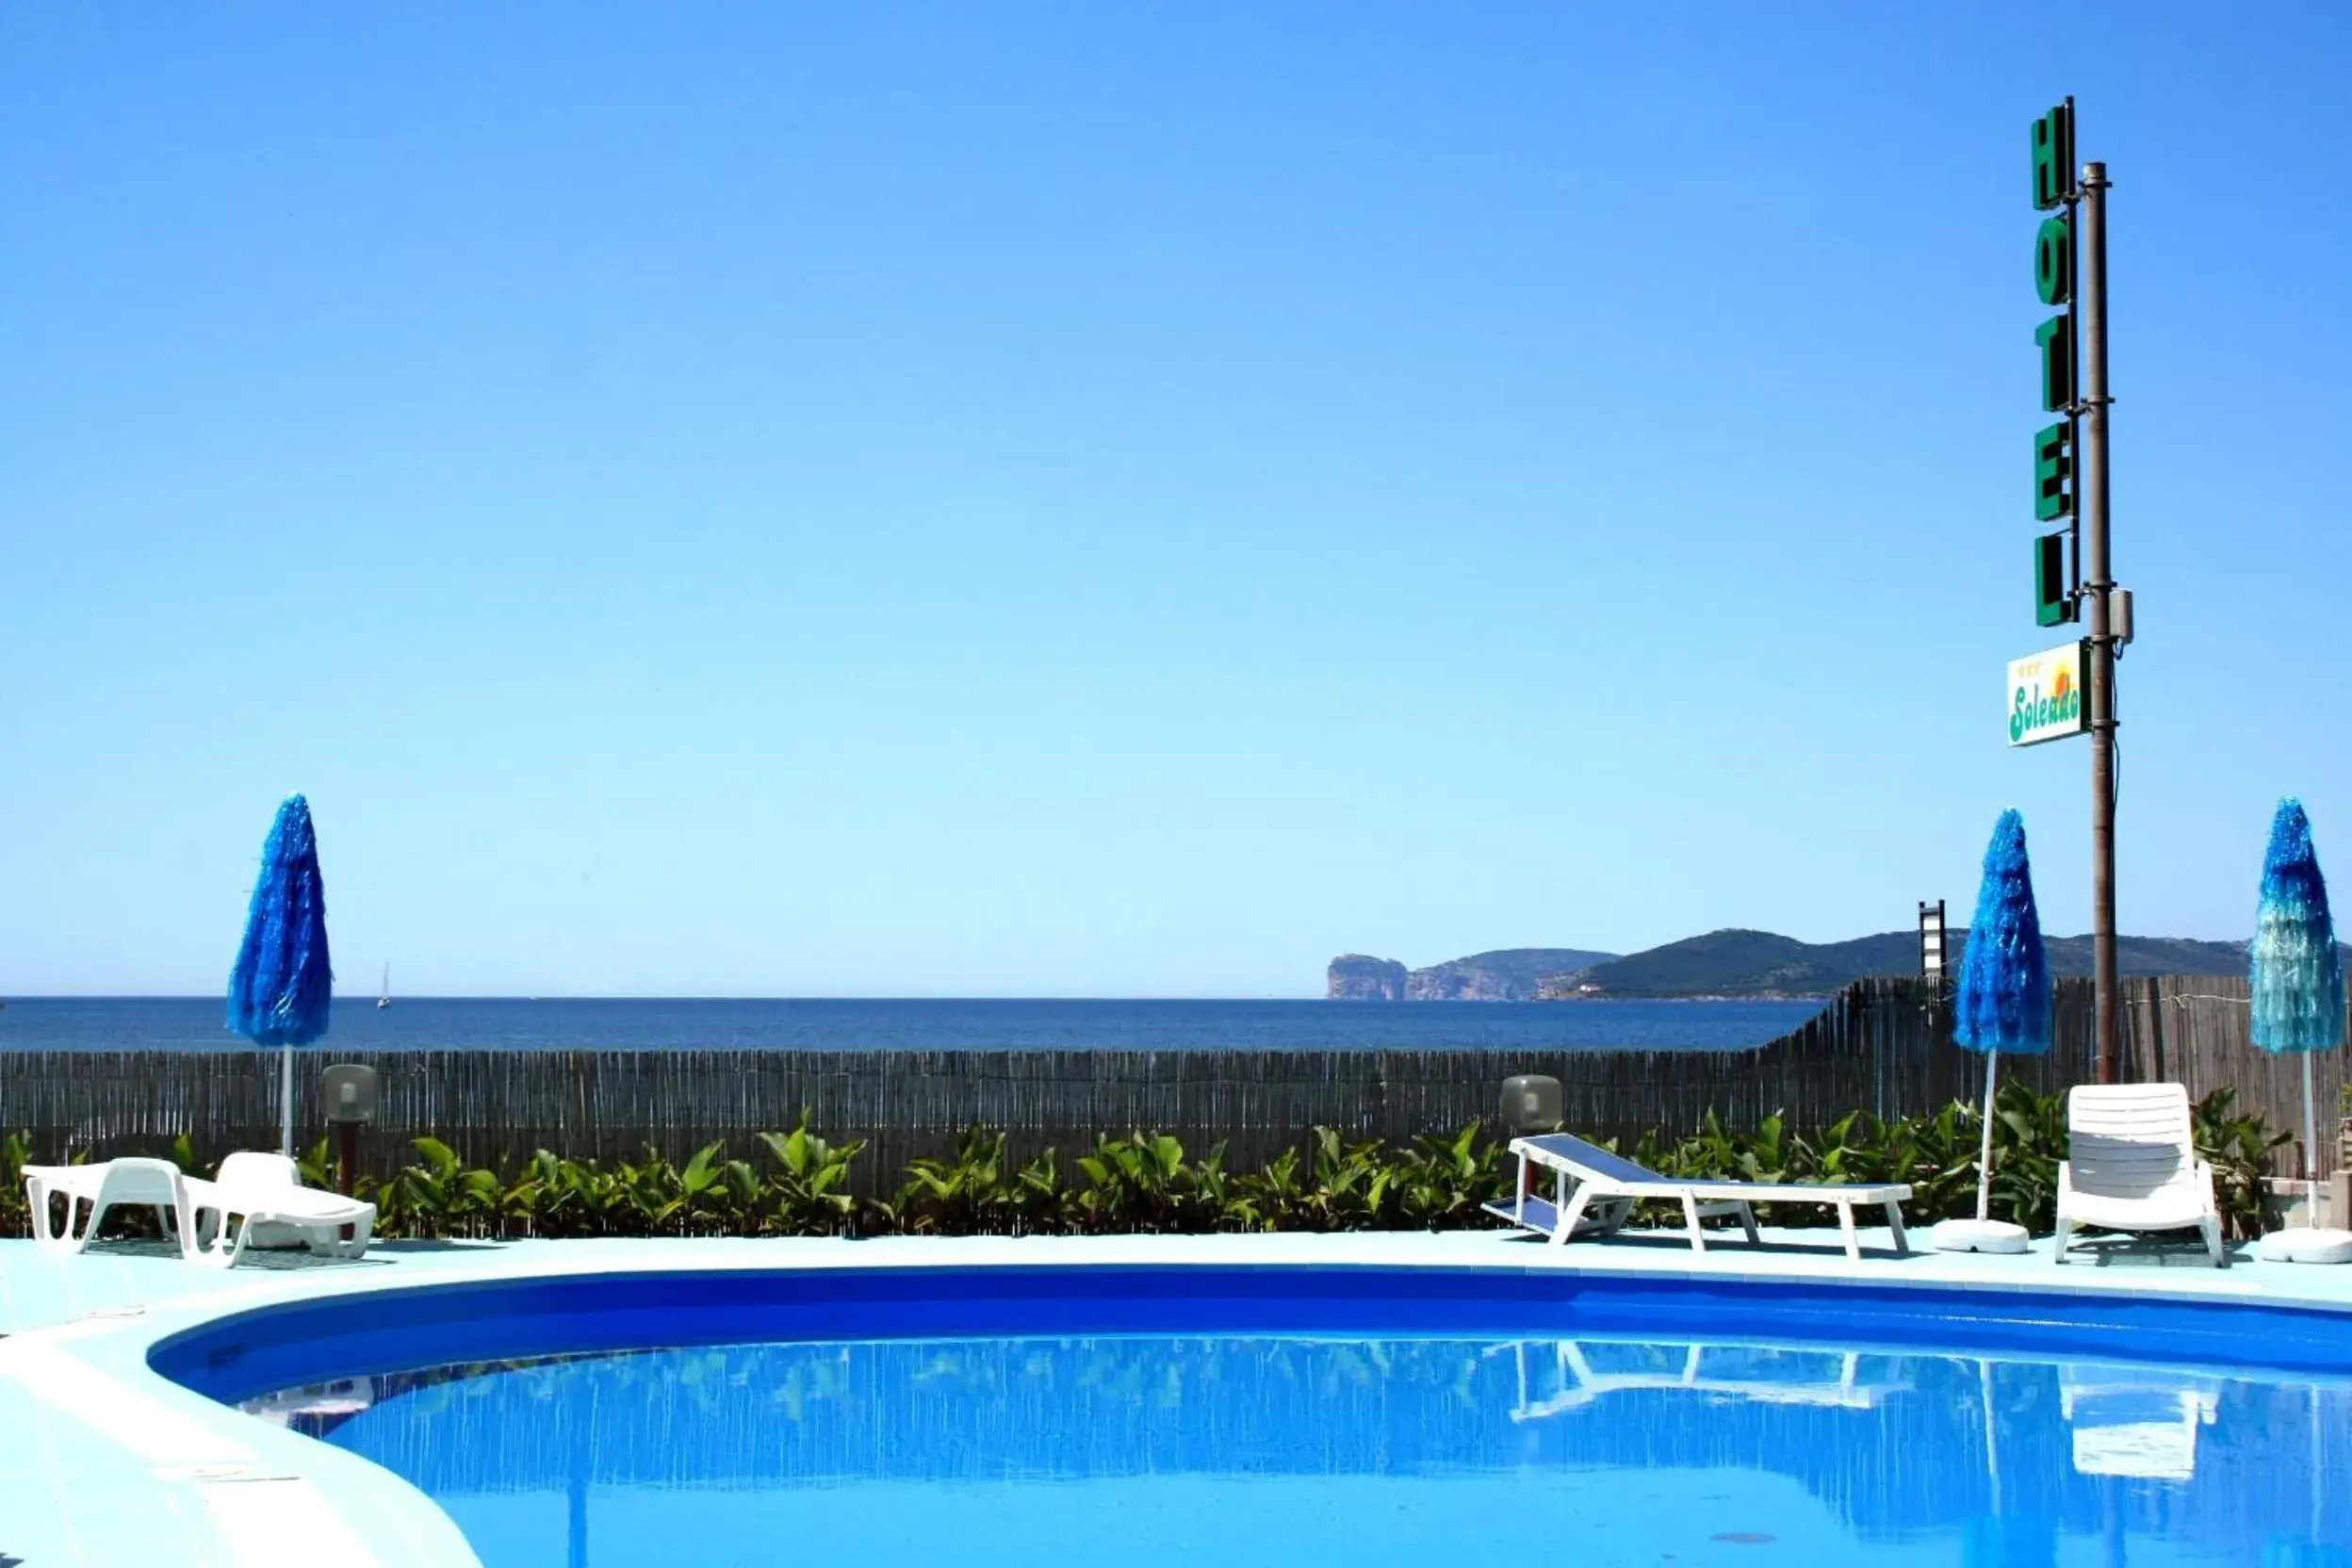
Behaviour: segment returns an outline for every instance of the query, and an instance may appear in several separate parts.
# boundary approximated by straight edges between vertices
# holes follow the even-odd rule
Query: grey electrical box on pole
[[[1558,1131],[1562,1123],[1563,1103],[1561,1086],[1558,1079],[1544,1075],[1525,1074],[1505,1079],[1499,1104],[1499,1119],[1506,1132],[1513,1136]]]
[[[321,1102],[325,1119],[338,1129],[337,1189],[349,1197],[356,1175],[358,1130],[361,1126],[374,1122],[378,1113],[378,1074],[375,1068],[362,1064],[339,1064],[327,1067],[321,1074]]]
[[[378,1077],[376,1070],[370,1066],[351,1064],[329,1066],[321,1074],[321,1100],[325,1119],[335,1124],[358,1125],[372,1122],[377,1115]]]

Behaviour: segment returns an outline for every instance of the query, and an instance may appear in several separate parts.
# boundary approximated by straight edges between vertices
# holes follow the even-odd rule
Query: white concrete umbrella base
[[[2310,1264],[2352,1264],[2352,1231],[2330,1227],[2289,1227],[2265,1234],[2257,1246],[2258,1257],[2266,1261]]]
[[[2028,1232],[2022,1227],[2006,1221],[1956,1218],[1938,1222],[1932,1231],[1932,1245],[1936,1250],[2012,1254],[2028,1251]]]

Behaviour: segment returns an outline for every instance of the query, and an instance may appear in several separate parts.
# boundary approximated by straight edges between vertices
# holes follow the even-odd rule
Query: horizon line
[[[1359,1000],[1303,993],[1215,994],[1197,993],[991,994],[922,993],[880,994],[628,993],[416,993],[395,999],[394,1006],[425,1002],[783,1002],[960,1003],[1118,1002],[1317,1002]],[[0,1004],[17,1002],[221,1002],[215,993],[37,991],[33,992],[0,992]],[[337,994],[335,1001],[357,1003],[374,1000],[372,991]],[[1588,999],[1606,1001],[1691,1000],[1695,998],[1625,996]],[[1498,1004],[1481,1000],[1446,998],[1470,1006]],[[1723,1000],[1776,1000],[1769,997],[1729,997]]]

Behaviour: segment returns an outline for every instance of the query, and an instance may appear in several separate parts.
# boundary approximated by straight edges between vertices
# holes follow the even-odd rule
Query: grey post
[[[2108,1085],[2119,1081],[2119,1038],[2115,841],[2115,647],[2111,630],[2110,595],[2114,586],[2110,542],[2105,200],[2109,183],[2103,162],[2089,162],[2082,170],[2082,371],[2080,498],[2083,535],[2083,593],[2087,601],[2089,657],[2086,695],[2091,743],[2092,800],[2092,921],[2095,954],[2095,1035],[2098,1082]]]

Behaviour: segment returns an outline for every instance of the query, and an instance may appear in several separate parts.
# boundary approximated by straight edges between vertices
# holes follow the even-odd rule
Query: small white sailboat
[[[387,962],[384,967],[380,993],[375,1005],[380,1009],[387,1008],[393,1004],[389,992],[389,967]]]

